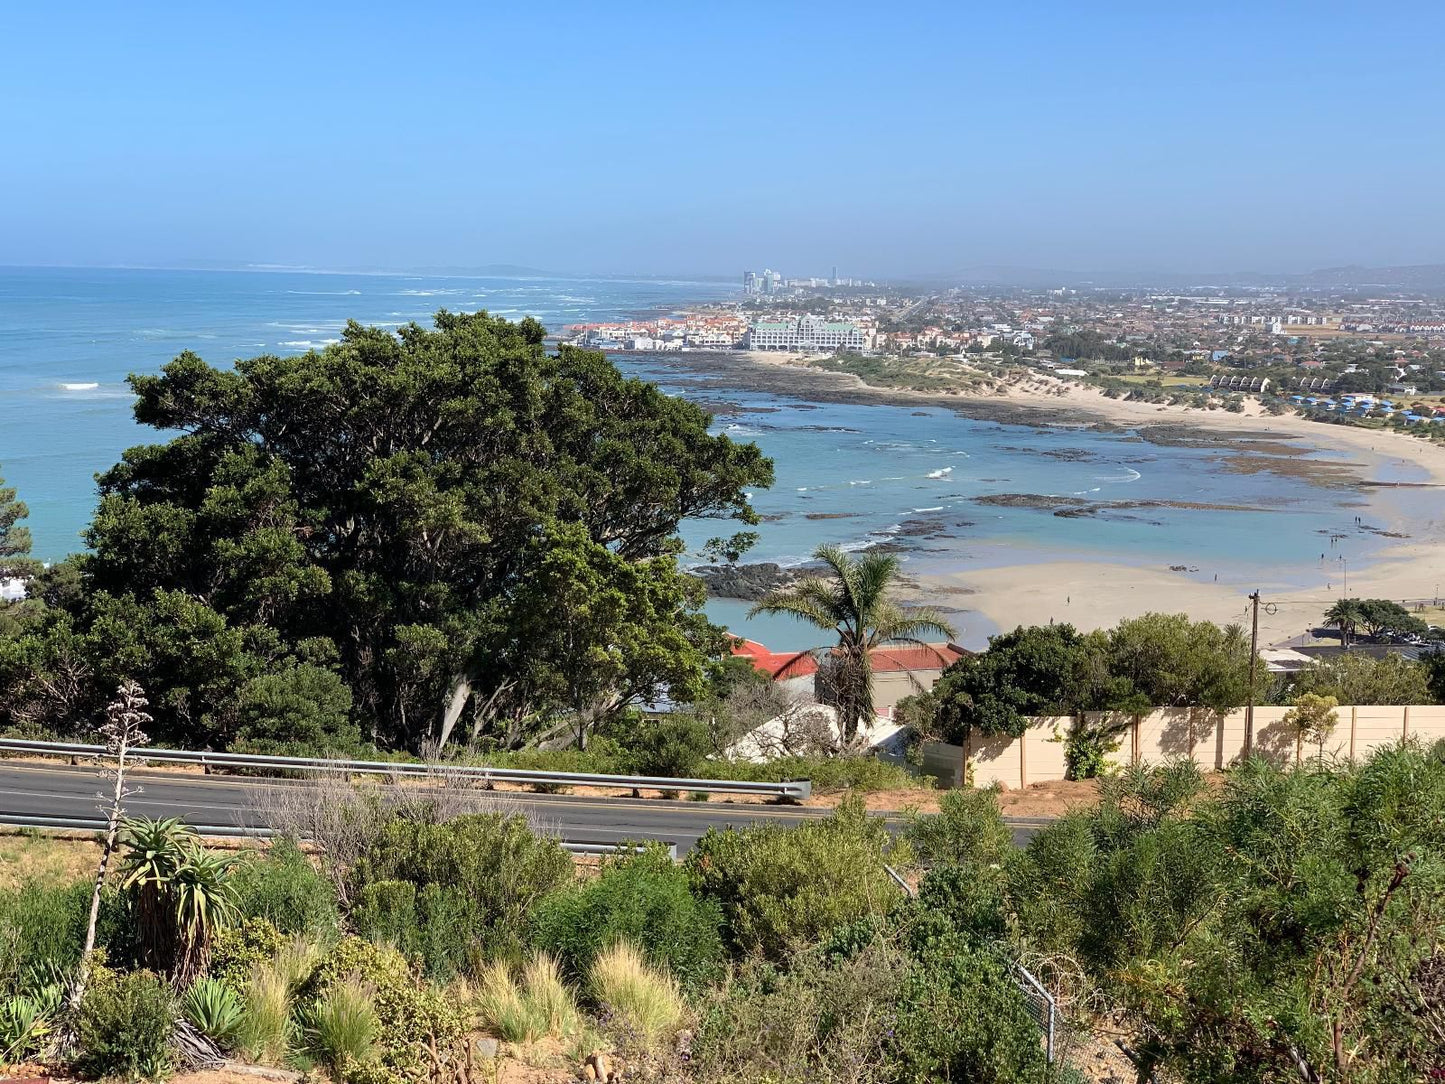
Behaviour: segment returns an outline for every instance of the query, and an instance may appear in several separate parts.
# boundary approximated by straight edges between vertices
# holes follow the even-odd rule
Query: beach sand
[[[873,387],[851,375],[812,371],[829,385],[895,402],[915,401],[962,408],[1000,407],[1037,414],[1039,422],[1099,423],[1130,428],[1150,425],[1185,426],[1222,435],[1247,431],[1251,438],[1284,440],[1302,451],[1326,449],[1349,456],[1344,468],[1356,479],[1392,482],[1413,473],[1412,485],[1445,486],[1445,445],[1390,431],[1316,422],[1297,415],[1269,415],[1256,400],[1246,398],[1244,413],[1110,399],[1098,389],[1040,374],[988,395],[955,395]],[[1195,619],[1249,624],[1248,590],[1236,582],[1203,582],[1193,575],[1159,567],[1067,559],[917,577],[912,602],[968,593],[962,605],[984,616],[997,629],[1065,621],[1083,630],[1112,626],[1120,620],[1149,612],[1185,612]],[[1348,570],[1350,596],[1431,601],[1445,585],[1445,515],[1439,520],[1403,524],[1394,516],[1389,525],[1413,531],[1415,536],[1384,550],[1373,562]],[[1321,569],[1283,570],[1279,580],[1293,585],[1273,591],[1261,583],[1260,642],[1263,646],[1293,637],[1320,623],[1321,614],[1345,591],[1340,569],[1332,563]],[[749,359],[767,366],[809,369],[796,355],[752,354]],[[1365,486],[1359,492],[1367,500],[1380,491]],[[1445,505],[1440,495],[1431,493],[1434,503]]]

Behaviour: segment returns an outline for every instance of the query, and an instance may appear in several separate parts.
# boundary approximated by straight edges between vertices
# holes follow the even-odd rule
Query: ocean
[[[944,408],[811,401],[722,382],[694,358],[641,355],[615,358],[624,370],[718,407],[716,431],[756,443],[776,462],[776,485],[753,494],[762,541],[746,560],[798,564],[824,541],[856,550],[884,544],[899,553],[907,571],[921,574],[1070,558],[1181,567],[1202,580],[1285,587],[1315,582],[1330,533],[1352,533],[1350,561],[1360,568],[1385,540],[1352,530],[1355,515],[1403,515],[1348,488],[1315,485],[1300,476],[1247,468],[1246,457],[1215,449],[1143,442],[1132,433],[973,421]],[[389,328],[427,319],[438,308],[536,317],[555,333],[567,324],[677,309],[690,302],[733,296],[735,290],[720,283],[603,279],[523,279],[225,271],[0,269],[0,472],[30,506],[36,556],[54,560],[76,550],[95,503],[94,475],[114,463],[124,448],[159,437],[131,420],[127,373],[152,372],[187,348],[217,365],[255,354],[303,352],[335,341],[348,318]],[[784,649],[810,646],[816,635],[784,619],[745,620],[746,606],[715,599],[709,612],[735,630]],[[695,553],[710,536],[733,532],[731,523],[686,524],[683,535]],[[980,643],[992,628],[964,613],[965,642]]]

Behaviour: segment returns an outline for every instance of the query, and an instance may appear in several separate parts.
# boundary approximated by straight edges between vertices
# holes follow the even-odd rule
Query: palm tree
[[[796,661],[815,656],[832,681],[828,699],[837,710],[844,747],[854,744],[860,722],[874,719],[871,651],[887,643],[922,644],[922,636],[929,633],[951,639],[957,634],[934,607],[903,608],[890,597],[900,568],[894,555],[865,554],[855,559],[835,545],[824,545],[815,550],[814,558],[826,567],[826,575],[804,578],[793,586],[768,593],[748,614],[789,614],[837,635],[837,645],[800,652]]]
[[[1340,631],[1342,646],[1348,647],[1352,636],[1356,635],[1358,625],[1364,616],[1362,605],[1358,599],[1345,598],[1337,601],[1325,612],[1324,619],[1327,625],[1335,627]]]

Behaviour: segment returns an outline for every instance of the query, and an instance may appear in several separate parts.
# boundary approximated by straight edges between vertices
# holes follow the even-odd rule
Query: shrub
[[[684,984],[702,983],[714,973],[722,954],[720,910],[714,900],[697,898],[690,890],[688,873],[676,864],[660,844],[641,851],[607,860],[596,880],[552,894],[541,901],[533,915],[534,942],[556,956],[566,972],[580,982],[602,949],[622,939],[641,948],[651,963],[665,967]]]
[[[777,1084],[810,1084],[822,1080],[847,1080],[856,1084],[891,1084],[895,1068],[889,1056],[888,1033],[892,1027],[899,984],[909,962],[888,940],[873,937],[845,957],[831,959],[818,951],[805,951],[793,957],[786,972],[755,956],[742,964],[725,984],[708,992],[703,1001],[692,1049],[691,1075],[700,1084],[731,1084],[735,1081],[768,1081]]]
[[[742,829],[709,830],[688,857],[687,868],[695,890],[720,903],[731,945],[740,952],[758,951],[781,960],[794,942],[816,942],[834,927],[872,914],[883,915],[899,900],[900,891],[884,869],[889,860],[908,861],[907,845],[893,841],[881,819],[868,816],[860,799],[850,797],[828,818],[805,821],[794,829],[771,824]]]
[[[375,1070],[358,1071],[359,1077],[379,1073],[392,1080],[421,1082],[431,1080],[438,1061],[444,1064],[456,1051],[465,1029],[459,1010],[437,989],[419,983],[403,955],[393,947],[377,945],[356,936],[345,936],[331,950],[298,995],[303,1002],[320,1001],[336,983],[358,982],[370,990],[378,1021]]]
[[[348,979],[331,985],[304,1016],[303,1028],[308,1049],[319,1063],[336,1072],[344,1071],[347,1067],[370,1060],[380,1031],[380,1023],[370,990],[355,979]]]
[[[406,954],[414,951],[418,937],[416,907],[417,888],[408,881],[382,880],[366,884],[357,894],[349,916],[351,925],[359,935],[375,942],[389,944]]]
[[[1047,1079],[1047,1067],[1037,1026],[1028,1014],[1021,995],[999,958],[960,942],[929,950],[907,974],[901,983],[892,1048],[900,1084],[928,1084],[940,1080],[968,1081],[972,1084],[1010,1084]]]
[[[185,1019],[224,1049],[231,1049],[237,1044],[244,1012],[243,1002],[235,990],[224,982],[214,977],[202,977],[193,983],[181,998],[181,1009]]]
[[[358,933],[372,940],[393,945],[405,954],[419,956],[429,976],[444,980],[466,971],[478,949],[468,938],[457,936],[457,930],[473,930],[479,925],[475,905],[469,893],[450,885],[427,884],[420,891],[408,881],[380,881],[367,885],[361,890],[351,915],[351,923]]]
[[[579,1021],[574,995],[562,980],[555,961],[545,954],[537,954],[530,959],[520,975],[504,960],[497,960],[485,965],[479,975],[477,1006],[483,1022],[503,1039],[513,1042],[530,1042],[548,1036],[560,1037],[575,1032]]]
[[[694,717],[679,714],[658,719],[643,719],[632,724],[620,739],[621,757],[627,773],[646,776],[681,778],[693,777],[713,750],[711,733],[706,722]]]
[[[590,988],[599,1005],[613,1014],[615,1021],[650,1047],[676,1033],[683,1020],[685,1007],[679,987],[672,977],[648,965],[639,951],[627,942],[619,941],[601,953],[592,964],[589,973]]]
[[[294,841],[282,838],[275,841],[265,855],[252,857],[237,864],[232,872],[239,914],[244,917],[265,919],[283,934],[308,933],[328,937],[335,933],[339,921],[335,890],[331,883],[319,873]]]
[[[213,942],[210,963],[210,973],[235,991],[240,992],[246,988],[257,964],[269,963],[286,942],[285,936],[269,921],[263,918],[250,918],[236,925],[220,928]]]
[[[430,935],[455,942],[472,940],[481,951],[519,953],[525,941],[527,915],[538,899],[572,880],[571,857],[553,840],[535,837],[522,817],[496,814],[467,814],[439,824],[397,820],[387,824],[352,871],[353,897],[359,899],[366,886],[380,882],[405,881],[417,887],[419,903],[427,885],[435,885],[452,892],[447,897],[433,895],[426,911],[418,907],[417,922],[422,925],[433,911],[450,925]],[[464,921],[464,927],[449,924]]]
[[[75,1017],[76,1036],[80,1052],[77,1065],[82,1072],[92,1076],[155,1079],[165,1076],[173,1066],[170,1039],[176,1013],[173,991],[165,980],[148,970],[121,974],[98,972],[93,975]]]
[[[697,767],[701,778],[725,778],[772,782],[800,779],[811,780],[817,793],[921,789],[929,785],[929,781],[913,775],[904,767],[870,754],[834,756],[797,756],[783,757],[760,764],[736,761],[711,760]]]
[[[301,663],[250,678],[238,691],[236,710],[240,724],[232,749],[268,755],[331,756],[356,753],[362,746],[360,731],[350,717],[352,698],[350,689],[334,671],[309,663]]]
[[[1000,867],[1014,854],[1012,834],[1003,821],[995,789],[969,789],[950,790],[941,797],[939,814],[912,818],[907,834],[917,859],[922,863],[965,865],[981,868]]]

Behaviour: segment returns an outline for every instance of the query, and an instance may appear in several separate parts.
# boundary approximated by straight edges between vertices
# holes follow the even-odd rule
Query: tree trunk
[[[464,671],[454,675],[452,691],[448,702],[443,711],[437,749],[438,754],[445,749],[455,726],[472,691],[471,683]]]

